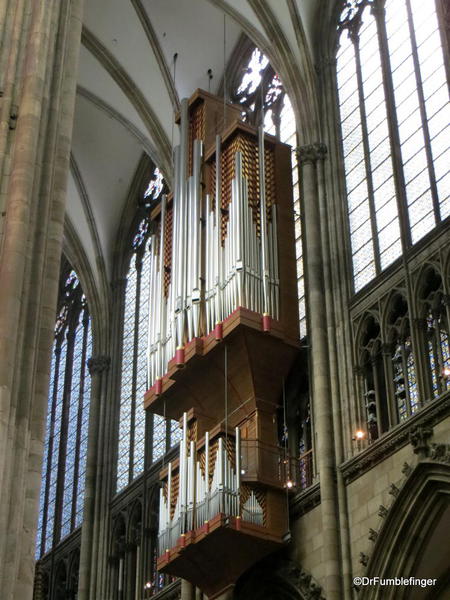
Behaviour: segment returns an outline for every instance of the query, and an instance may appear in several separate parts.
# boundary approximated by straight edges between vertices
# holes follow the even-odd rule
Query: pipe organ
[[[182,428],[179,456],[161,471],[159,525],[158,570],[190,580],[211,598],[217,597],[256,561],[285,544],[288,528],[286,488],[289,464],[278,443],[278,420],[283,382],[298,351],[298,318],[290,156],[290,148],[263,132],[240,122],[240,107],[222,105],[224,101],[199,89],[189,101],[183,99],[179,116],[180,144],[174,151],[174,189],[153,211],[152,255],[148,355],[148,389],[144,402],[146,410],[180,420]]]

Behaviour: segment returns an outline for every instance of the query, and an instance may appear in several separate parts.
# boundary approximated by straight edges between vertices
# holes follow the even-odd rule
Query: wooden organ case
[[[240,120],[240,107],[227,106],[225,130],[223,100],[199,90],[188,100],[182,102],[180,117],[180,145],[174,152],[175,183],[172,197],[164,198],[153,212],[155,223],[152,245],[150,332],[148,356],[150,388],[145,396],[145,409],[180,421],[183,433],[178,457],[161,472],[158,571],[185,578],[203,590],[211,600],[225,591],[250,566],[285,543],[288,528],[287,481],[287,462],[278,442],[278,417],[282,401],[282,383],[298,351],[298,316],[290,148]]]

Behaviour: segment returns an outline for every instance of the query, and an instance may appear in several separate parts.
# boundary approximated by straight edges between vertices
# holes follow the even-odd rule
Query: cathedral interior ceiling
[[[301,38],[311,43],[314,19],[321,4],[315,0],[186,0],[110,0],[107,12],[102,0],[89,0],[84,9],[82,46],[79,63],[78,89],[72,151],[72,170],[66,211],[96,279],[111,280],[113,255],[130,187],[142,155],[147,153],[170,181],[170,148],[179,141],[177,129],[172,126],[175,111],[181,98],[188,97],[198,88],[209,89],[213,94],[223,89],[224,64],[229,60],[244,32],[276,61],[282,54],[279,48],[289,49],[290,60],[301,65]],[[213,76],[210,82],[207,74],[210,68]],[[224,43],[224,14],[226,38]],[[275,30],[277,39],[270,36]]]

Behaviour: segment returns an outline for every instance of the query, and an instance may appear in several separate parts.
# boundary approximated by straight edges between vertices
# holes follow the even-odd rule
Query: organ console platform
[[[160,473],[158,570],[190,580],[212,599],[234,584],[240,575],[261,558],[285,544],[289,528],[286,484],[289,478],[289,462],[279,442],[279,414],[282,409],[282,386],[299,348],[297,300],[290,148],[263,132],[240,121],[239,107],[227,106],[225,115],[222,100],[198,89],[189,101],[182,100],[180,119],[180,145],[174,152],[175,177],[172,196],[164,197],[153,213],[154,224],[148,359],[150,388],[143,399],[146,410],[181,421],[182,431],[179,456]]]

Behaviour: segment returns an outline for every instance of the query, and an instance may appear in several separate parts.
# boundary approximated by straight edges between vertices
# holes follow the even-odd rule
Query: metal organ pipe
[[[241,473],[241,467],[240,444],[240,431],[239,427],[235,427],[235,454],[236,476],[236,490],[238,491],[240,487]]]
[[[259,177],[260,199],[260,213],[261,235],[261,247],[262,287],[263,313],[269,314],[270,309],[269,304],[268,281],[269,276],[268,259],[267,227],[266,218],[265,174],[264,153],[264,128],[261,124],[258,129],[259,154]]]
[[[254,217],[255,208],[249,205],[248,182],[244,173],[244,155],[239,151],[234,154],[234,175],[228,207],[227,232],[222,244],[222,161],[221,136],[215,136],[215,197],[205,197],[204,235],[201,230],[203,142],[199,139],[193,142],[192,176],[187,179],[188,139],[189,135],[188,103],[185,98],[181,104],[181,121],[180,144],[174,150],[174,191],[172,205],[172,228],[171,275],[166,298],[164,287],[164,250],[168,233],[166,229],[167,200],[164,196],[161,201],[161,221],[159,245],[155,237],[152,238],[153,257],[151,262],[148,352],[148,381],[150,386],[167,371],[168,362],[173,358],[177,349],[193,338],[210,332],[239,306],[279,318],[279,279],[276,205],[271,206],[271,221],[267,219],[265,184],[264,145],[264,130],[259,128],[258,137],[260,198],[257,209],[260,221],[260,236]],[[204,254],[204,273],[201,272],[202,246]],[[202,306],[202,286],[204,286],[204,309]],[[158,245],[159,255],[155,256]]]
[[[159,539],[158,546],[160,554],[175,545],[180,535],[200,526],[206,521],[221,512],[228,516],[240,514],[241,457],[241,438],[239,426],[235,428],[235,470],[232,466],[232,458],[228,458],[227,441],[224,437],[218,437],[212,485],[209,487],[209,476],[211,457],[210,439],[209,432],[205,432],[204,457],[204,473],[201,468],[201,461],[197,458],[196,443],[188,440],[187,413],[183,414],[183,431],[179,454],[179,483],[173,518],[171,518],[171,510],[173,491],[173,464],[169,461],[167,473],[166,496],[162,487],[160,490],[159,523]],[[255,497],[251,494],[244,507],[250,521],[255,522],[255,512],[261,509]]]
[[[216,162],[215,185],[215,250],[212,255],[213,269],[213,274],[215,281],[215,287],[216,291],[215,300],[216,307],[215,312],[215,321],[221,322],[224,317],[222,300],[221,296],[223,283],[223,256],[221,234],[221,224],[222,220],[221,203],[221,183],[222,179],[221,166],[221,138],[218,134],[216,137],[216,151],[215,158]]]
[[[166,525],[168,528],[170,524],[171,510],[171,506],[172,484],[172,464],[173,463],[169,462],[168,467],[168,473],[167,494],[167,516]]]

